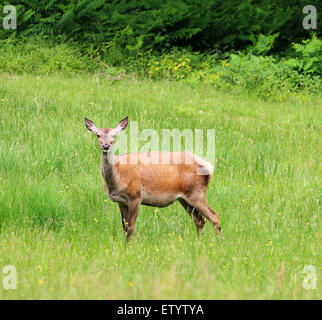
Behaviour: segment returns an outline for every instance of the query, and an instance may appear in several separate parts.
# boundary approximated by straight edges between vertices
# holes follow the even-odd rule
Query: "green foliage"
[[[55,43],[52,41],[36,38],[25,40],[18,40],[14,38],[10,38],[6,40],[0,40],[0,72],[21,73],[48,74],[59,72],[65,74],[71,74],[88,72],[96,70],[99,66],[94,61],[80,53],[79,49],[71,44],[63,43]]]
[[[192,68],[192,64],[191,59],[192,54],[183,53],[173,49],[172,53],[166,54],[159,56],[154,56],[150,57],[150,61],[148,63],[148,69],[147,71],[149,76],[154,79],[181,80],[188,77],[190,72]]]
[[[266,55],[273,47],[275,40],[279,35],[279,33],[275,33],[275,34],[266,36],[262,34],[259,34],[259,36],[252,36],[251,41],[252,39],[253,45],[248,47],[248,50],[252,52],[256,55]]]
[[[244,50],[252,43],[256,50],[255,54],[267,53],[276,37],[276,41],[272,51],[278,52],[287,48],[293,42],[297,42],[310,36],[310,32],[302,27],[303,14],[301,9],[307,4],[307,0],[296,0],[291,2],[284,0],[271,1],[267,0],[247,0],[243,1],[235,0],[226,1],[218,0],[162,0],[147,1],[143,0],[132,1],[74,0],[69,1],[63,0],[5,0],[0,6],[1,13],[3,5],[9,4],[17,6],[18,18],[18,27],[17,31],[0,29],[0,38],[4,39],[15,32],[20,36],[48,36],[52,37],[61,36],[76,41],[81,45],[84,52],[93,47],[99,50],[101,54],[113,57],[115,63],[119,63],[126,57],[134,56],[140,51],[145,52],[151,50],[160,52],[173,47],[186,48],[190,47],[198,51],[211,50],[219,46],[222,50]],[[310,4],[320,8],[318,0],[311,0]],[[321,19],[318,19],[317,33],[321,28]]]
[[[289,66],[297,70],[302,73],[307,74],[315,74],[322,77],[322,40],[318,39],[315,34],[312,39],[303,40],[302,43],[294,43],[292,44],[295,51],[295,57],[297,58],[287,60],[287,63]]]
[[[229,63],[225,66],[220,67],[221,73],[220,80],[229,86],[237,85],[238,86],[245,89],[258,91],[262,96],[275,96],[280,90],[293,91],[297,91],[303,89],[307,89],[313,92],[320,92],[322,88],[322,83],[321,78],[317,76],[313,77],[298,72],[288,65],[287,61],[279,61],[269,56],[258,56],[247,54],[231,54],[230,56]]]
[[[311,40],[307,40],[302,44],[293,44],[295,51],[293,54],[298,57],[287,60],[275,58],[271,56],[254,55],[251,51],[246,54],[241,52],[227,55],[218,54],[204,54],[182,50],[174,49],[169,53],[161,55],[148,55],[145,60],[142,56],[139,60],[128,60],[129,65],[135,64],[136,68],[130,67],[130,71],[139,68],[146,70],[143,74],[148,76],[153,79],[159,79],[178,80],[194,84],[201,82],[217,87],[228,89],[235,86],[249,90],[256,91],[264,96],[270,96],[275,95],[279,90],[294,91],[305,89],[314,92],[318,92],[322,89],[321,72],[321,41],[314,36]],[[269,50],[273,44],[273,37],[268,40],[260,40],[261,45],[257,44],[253,47],[262,52]]]
[[[128,48],[136,53],[127,58],[119,52],[114,56],[110,53],[108,57],[102,58],[99,51],[93,47],[88,48],[88,55],[83,55],[74,43],[61,41],[54,43],[48,39],[34,38],[27,40],[19,40],[12,38],[5,40],[0,40],[0,72],[47,74],[59,72],[70,75],[77,73],[92,72],[108,73],[110,79],[117,79],[119,73],[130,73],[132,77],[147,78],[158,80],[165,79],[173,81],[180,81],[195,85],[199,83],[204,83],[212,87],[230,89],[234,86],[256,92],[265,97],[275,96],[279,90],[290,91],[296,91],[304,89],[318,93],[321,89],[321,41],[314,35],[312,39],[306,40],[298,44],[293,44],[294,52],[292,52],[293,58],[287,59],[270,56],[254,55],[250,49],[248,53],[222,53],[218,51],[214,53],[203,53],[182,49],[174,48],[167,53],[155,54],[150,50],[144,54],[140,52],[140,45]],[[253,47],[266,52],[274,43],[270,40],[261,40]],[[122,56],[123,61],[121,65],[113,67],[113,63]],[[129,29],[122,34],[132,33]]]

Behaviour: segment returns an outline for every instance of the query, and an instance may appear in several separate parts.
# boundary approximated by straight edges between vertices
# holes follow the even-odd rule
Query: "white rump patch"
[[[201,167],[197,169],[197,174],[200,175],[212,175],[214,171],[214,168],[212,164],[202,159],[198,156],[195,155],[195,159],[196,161]]]

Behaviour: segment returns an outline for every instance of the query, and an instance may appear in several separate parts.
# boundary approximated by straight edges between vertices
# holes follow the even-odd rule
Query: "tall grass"
[[[192,87],[186,84],[157,81],[112,82],[86,75],[69,78],[58,76],[21,76],[1,75],[0,82],[0,269],[9,264],[16,266],[18,277],[17,290],[4,290],[0,285],[0,299],[96,298],[131,299],[226,299],[319,299],[321,294],[320,277],[320,199],[319,191],[321,176],[320,164],[321,96],[304,93],[293,93],[283,99],[261,100],[240,91],[223,92],[201,84]],[[126,247],[117,205],[109,201],[103,190],[103,183],[100,173],[100,155],[95,138],[84,128],[83,117],[87,116],[103,127],[113,126],[126,115],[139,122],[139,129],[152,128],[159,130],[167,128],[216,128],[216,169],[207,193],[208,202],[219,214],[223,231],[223,242],[218,244],[212,227],[207,223],[203,236],[198,240],[192,220],[177,203],[162,210],[141,206],[132,243]],[[302,270],[305,265],[313,265],[317,268],[318,286],[317,290],[305,290],[302,285],[304,277]]]

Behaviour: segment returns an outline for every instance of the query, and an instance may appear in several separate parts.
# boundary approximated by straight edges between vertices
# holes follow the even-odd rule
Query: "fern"
[[[160,51],[167,50],[172,47],[189,47],[201,51],[213,50],[217,48],[224,50],[252,50],[254,54],[272,54],[288,48],[292,42],[299,42],[310,37],[310,33],[303,29],[302,24],[303,15],[300,8],[307,4],[307,0],[295,0],[296,4],[291,5],[285,0],[232,0],[228,1],[216,0],[152,0],[120,1],[88,0],[2,0],[0,6],[0,13],[4,5],[10,4],[17,6],[18,18],[18,29],[7,31],[0,27],[0,39],[5,39],[14,34],[19,37],[40,35],[54,37],[62,37],[77,42],[84,48],[93,46],[98,50],[104,51],[108,43],[122,52],[120,55],[125,56],[147,50]],[[318,19],[317,37],[321,34],[321,19]],[[314,61],[308,62],[308,70],[313,69]],[[317,0],[312,0],[309,2],[319,8]],[[133,33],[127,34],[121,31],[131,29]]]
[[[257,37],[252,38],[253,42],[253,46],[252,46],[248,49],[250,49],[254,52],[253,53],[258,55],[262,54],[264,55],[268,53],[273,47],[275,40],[279,35],[279,33],[275,33],[275,34],[264,36],[266,35],[261,34]]]

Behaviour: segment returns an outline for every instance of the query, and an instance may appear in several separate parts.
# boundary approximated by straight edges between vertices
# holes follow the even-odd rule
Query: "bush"
[[[0,39],[5,39],[14,31],[20,36],[44,36],[55,37],[63,35],[70,40],[77,41],[85,52],[92,47],[115,58],[117,62],[134,54],[139,50],[146,51],[151,49],[155,52],[161,52],[175,46],[182,48],[190,47],[199,51],[210,50],[217,46],[225,50],[244,50],[251,44],[259,40],[259,50],[263,49],[260,44],[268,45],[274,41],[274,36],[278,33],[273,50],[279,52],[288,48],[291,43],[310,36],[309,32],[302,27],[303,14],[301,9],[308,4],[308,0],[274,0],[232,0],[228,1],[216,0],[180,0],[148,1],[144,0],[128,1],[80,0],[53,0],[49,1],[39,0],[2,0],[0,6],[0,17],[4,5],[10,4],[16,6],[18,15],[17,19],[19,27],[16,31],[0,29]],[[316,6],[318,13],[320,8],[319,0],[310,0],[309,4]],[[321,28],[321,19],[318,19],[317,33]],[[267,38],[255,39],[258,34],[263,34]],[[267,52],[253,52],[258,55]]]
[[[287,64],[292,68],[303,74],[310,74],[320,76],[322,76],[322,40],[318,39],[316,35],[313,35],[312,39],[303,40],[302,43],[293,43],[292,45],[295,50],[295,58],[287,60]]]
[[[54,43],[53,41],[36,38],[25,40],[13,38],[10,38],[5,40],[0,40],[0,72],[19,73],[49,74],[57,72],[68,74],[80,73],[93,71],[98,68],[98,64],[89,57],[82,55],[78,49],[71,44],[63,43]]]
[[[297,91],[304,88],[314,92],[321,90],[321,41],[314,36],[312,39],[304,41],[302,44],[293,44],[295,58],[289,59],[288,60],[275,58],[271,56],[254,55],[250,49],[248,53],[231,53],[226,56],[219,52],[215,54],[204,54],[182,50],[174,49],[169,53],[157,56],[153,55],[143,56],[138,60],[132,59],[128,60],[128,66],[130,70],[145,70],[140,73],[146,75],[152,79],[163,79],[179,81],[183,81],[193,84],[201,82],[221,88],[229,88],[233,86],[237,86],[249,90],[256,90],[264,95],[268,95],[283,89],[290,91]],[[263,50],[269,49],[272,45],[271,41],[268,46],[262,45]]]
[[[119,79],[118,74],[130,73],[134,76],[158,80],[163,79],[171,81],[180,81],[195,85],[201,83],[214,87],[223,89],[240,88],[256,92],[265,97],[274,95],[281,90],[287,92],[305,89],[311,92],[320,92],[322,87],[321,78],[321,40],[315,37],[298,44],[293,44],[294,51],[292,59],[281,59],[271,56],[254,55],[250,49],[247,53],[238,52],[232,53],[223,53],[219,51],[204,53],[194,52],[184,49],[173,48],[169,53],[155,54],[150,50],[145,53],[139,52],[123,61],[122,65],[115,67],[111,66],[111,61],[107,60],[102,62],[98,51],[93,47],[88,49],[88,55],[82,55],[76,45],[72,43],[58,42],[36,38],[27,41],[14,39],[0,40],[0,72],[47,74],[58,72],[70,75],[77,73],[92,72],[97,72],[101,69],[101,65],[105,65],[104,72],[110,80]],[[266,41],[259,37],[261,44],[254,43],[255,48],[267,51],[273,46],[272,40]]]

